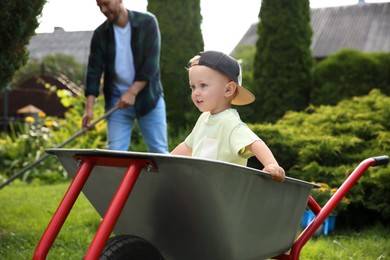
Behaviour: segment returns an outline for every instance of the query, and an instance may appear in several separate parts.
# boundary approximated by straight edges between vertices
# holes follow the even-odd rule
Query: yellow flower
[[[53,122],[51,121],[47,121],[44,123],[46,127],[50,127],[49,128],[53,126]]]
[[[43,118],[47,115],[43,112],[39,112],[38,115],[39,118]]]
[[[324,206],[327,203],[337,190],[338,188],[333,187],[333,188],[329,186],[329,184],[321,182],[311,182],[314,184],[319,184],[321,187],[312,190],[312,196],[315,200],[320,206]],[[343,197],[336,207],[335,211],[340,211],[345,210],[350,201],[347,197]]]
[[[323,182],[319,182],[318,184],[322,186],[320,187],[329,188],[329,185],[328,184]]]
[[[33,117],[29,116],[25,118],[25,121],[28,123],[32,124],[36,121],[35,120]]]

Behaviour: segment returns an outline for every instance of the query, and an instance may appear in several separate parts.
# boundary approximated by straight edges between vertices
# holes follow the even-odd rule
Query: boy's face
[[[193,65],[189,70],[189,82],[192,93],[191,97],[193,102],[198,109],[202,112],[208,111],[212,114],[218,113],[230,108],[231,104],[231,100],[229,91],[232,91],[230,87],[228,87],[230,81],[228,77],[217,71],[206,66],[198,65]]]

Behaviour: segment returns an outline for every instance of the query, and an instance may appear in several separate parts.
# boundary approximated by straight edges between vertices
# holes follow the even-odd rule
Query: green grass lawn
[[[21,183],[8,186],[0,190],[0,259],[31,259],[35,249],[44,231],[57,208],[69,184],[43,185],[27,185]],[[310,240],[302,250],[300,255],[302,259],[390,259],[390,228],[375,226],[361,232],[347,231],[336,231],[328,236]],[[100,223],[100,217],[82,194],[77,201],[49,252],[47,259],[82,259]]]
[[[69,184],[46,185],[29,186],[21,184],[14,186],[7,186],[0,191],[0,259],[32,259],[36,247],[41,237],[57,208]],[[56,239],[48,255],[48,259],[82,259],[96,230],[100,222],[100,217],[89,203],[85,197],[81,194],[74,206]]]

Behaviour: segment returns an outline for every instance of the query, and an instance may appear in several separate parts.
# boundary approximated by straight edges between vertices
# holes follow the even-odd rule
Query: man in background
[[[87,98],[85,106],[85,111],[82,121],[82,127],[88,127],[94,115],[93,110],[95,99],[99,94],[100,80],[104,72],[104,78],[103,89],[106,111],[116,106],[120,108],[107,117],[108,148],[112,150],[128,150],[131,143],[131,134],[136,120],[142,135],[148,147],[149,152],[162,153],[168,153],[166,114],[165,102],[163,96],[163,90],[160,78],[160,57],[161,39],[157,18],[152,13],[143,13],[127,10],[124,5],[122,0],[97,0],[96,2],[101,11],[108,19],[94,31],[91,43],[87,73],[85,94]]]

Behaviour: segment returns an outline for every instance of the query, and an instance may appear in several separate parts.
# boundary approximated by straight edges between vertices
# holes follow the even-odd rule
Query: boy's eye
[[[198,88],[202,89],[207,87],[208,85],[204,83],[202,85],[201,83],[198,87]],[[190,87],[191,91],[195,91],[197,87],[198,86],[193,85],[190,85]]]

